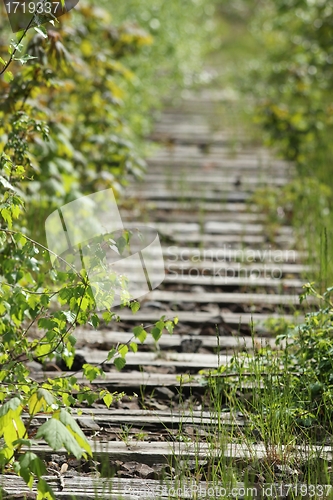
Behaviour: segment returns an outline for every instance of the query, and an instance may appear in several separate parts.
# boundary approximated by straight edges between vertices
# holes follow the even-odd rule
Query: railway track
[[[302,263],[304,255],[298,251],[292,228],[281,225],[271,237],[265,217],[251,201],[251,196],[257,188],[268,185],[283,186],[292,173],[290,166],[274,157],[262,147],[252,145],[245,135],[218,129],[216,111],[221,95],[205,91],[197,94],[188,94],[176,109],[167,109],[156,125],[152,138],[160,143],[160,147],[148,161],[148,172],[143,181],[128,188],[126,208],[121,210],[123,221],[145,223],[157,228],[162,242],[166,273],[166,278],[160,287],[142,298],[138,314],[119,309],[121,320],[97,331],[79,328],[75,331],[79,352],[88,363],[101,363],[113,345],[131,340],[134,326],[152,324],[162,316],[180,319],[173,335],[164,332],[158,346],[150,334],[136,354],[128,355],[126,367],[120,373],[105,362],[106,376],[95,381],[99,387],[106,387],[111,391],[123,391],[126,395],[108,410],[98,403],[76,415],[79,424],[89,437],[96,452],[94,464],[72,460],[40,443],[34,448],[50,463],[48,481],[57,492],[57,498],[107,498],[127,500],[131,498],[169,498],[170,489],[178,485],[180,464],[186,472],[187,483],[201,485],[203,498],[211,484],[195,476],[193,461],[202,466],[202,471],[209,471],[221,454],[228,459],[261,458],[266,449],[260,441],[250,449],[238,440],[248,423],[243,415],[231,415],[221,401],[219,408],[225,412],[212,414],[206,398],[206,387],[201,370],[213,370],[229,361],[235,352],[250,351],[266,345],[274,346],[274,326],[279,318],[297,323],[303,315],[298,296],[310,270]],[[2,488],[5,498],[18,498],[18,490],[22,498],[28,490],[18,478],[4,475]],[[230,438],[229,446],[213,448],[211,430],[217,423]],[[35,379],[58,376],[59,372],[36,371]],[[61,483],[59,471],[63,462],[69,463]],[[193,498],[186,488],[178,494],[178,498]],[[159,492],[162,479],[169,489]],[[43,417],[35,419],[36,428],[43,421]],[[330,451],[322,448],[320,453],[328,455]]]

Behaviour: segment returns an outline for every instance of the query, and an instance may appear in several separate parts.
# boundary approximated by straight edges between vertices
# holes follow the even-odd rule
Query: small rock
[[[152,366],[146,365],[148,366],[143,366],[143,371],[148,373],[171,374],[176,373],[176,367],[174,366],[164,366],[166,367],[160,366]]]
[[[195,293],[205,294],[206,292],[206,290],[201,286],[197,285],[192,287],[191,291]]]
[[[131,472],[133,472],[139,464],[138,462],[134,461],[129,461],[131,462],[126,462],[122,464],[121,469],[124,470]]]
[[[196,338],[190,337],[190,338],[182,340],[181,343],[181,352],[188,353],[197,353],[202,344],[201,340]]]
[[[209,304],[205,305],[202,305],[200,308],[201,311],[208,312],[212,314],[213,315],[219,316],[220,310],[219,306],[218,306],[215,304]]]
[[[197,437],[204,437],[208,436],[208,434],[205,430],[200,428],[201,427],[188,426],[188,425],[184,427],[184,431],[186,434],[192,438]]]
[[[150,308],[162,310],[166,310],[167,309],[165,305],[160,302],[154,301],[148,301],[144,303],[143,303],[141,307],[142,308]]]
[[[195,460],[187,459],[185,460],[180,460],[177,465],[177,467],[181,470],[185,470],[191,472],[195,472],[198,470],[198,466],[201,467],[205,466],[208,462],[205,460]]]
[[[81,465],[81,459],[69,458],[68,461],[68,465],[73,468],[75,469],[80,467]]]
[[[121,408],[131,410],[136,410],[140,409],[140,407],[136,401],[130,401],[132,402],[125,403],[121,405]]]
[[[169,408],[169,406],[162,404],[161,404],[154,400],[150,400],[148,404],[151,409],[156,409],[162,411],[168,410]]]
[[[100,430],[100,426],[93,420],[89,418],[78,418],[77,420],[81,428],[96,431]]]
[[[175,473],[175,469],[168,464],[158,463],[160,464],[153,464],[152,469],[153,467],[154,473],[154,479],[158,480],[159,479],[163,479],[166,477],[172,477]]]
[[[4,500],[36,500],[37,496],[36,493],[32,492],[18,493],[10,493],[6,494],[4,490],[4,496],[2,496],[2,492],[0,490],[1,498]]]
[[[182,303],[178,303],[178,308],[179,310],[188,311],[192,311],[196,310],[197,304],[194,302],[184,302]]]
[[[47,372],[51,372],[55,371],[60,372],[62,371],[61,368],[54,363],[45,363],[42,365],[42,369]]]
[[[280,477],[286,477],[297,476],[301,473],[298,470],[294,469],[287,465],[283,464],[274,464],[274,474]]]
[[[51,462],[55,463],[60,467],[65,463],[67,463],[67,459],[66,455],[52,454],[51,455]]]
[[[157,387],[155,390],[155,395],[164,399],[170,399],[174,398],[175,395],[173,391],[166,387]]]
[[[132,474],[126,471],[122,470],[118,470],[117,473],[117,477],[128,478],[132,478],[133,476]]]
[[[28,368],[33,372],[37,372],[42,371],[43,368],[41,363],[39,363],[36,361],[29,361],[25,363]]]
[[[131,461],[122,464],[121,469],[117,472],[118,476],[125,477],[139,477],[143,479],[148,479],[154,477],[154,469],[145,464],[140,463],[136,461]]]
[[[207,324],[207,323],[203,325],[200,332],[200,335],[215,336],[216,338],[217,332],[216,327],[210,324]]]
[[[141,478],[144,479],[152,479],[154,476],[154,469],[145,464],[139,464],[137,468],[136,469],[136,475]]]

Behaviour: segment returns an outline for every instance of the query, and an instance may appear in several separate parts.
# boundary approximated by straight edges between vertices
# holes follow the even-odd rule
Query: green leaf
[[[14,441],[13,441],[12,445],[15,446],[20,446],[31,447],[33,443],[33,441],[29,439],[28,439],[21,438]]]
[[[102,313],[102,317],[106,324],[108,324],[112,319],[114,315],[115,314],[108,311],[106,311]]]
[[[39,27],[34,27],[35,31],[40,34],[43,38],[47,38],[48,36],[48,35],[45,28],[43,27],[45,26],[41,26]]]
[[[120,254],[121,256],[127,245],[127,241],[122,235],[121,237],[117,239],[117,247]]]
[[[109,352],[107,357],[107,361],[109,361],[116,355],[117,351],[115,348],[112,348]]]
[[[45,411],[49,411],[54,406],[55,400],[52,394],[47,390],[43,388],[39,388],[36,392],[31,395],[28,402],[29,414],[34,415],[43,409]]]
[[[17,233],[13,235],[14,239],[16,242],[17,243],[23,247],[27,242],[27,240],[25,236],[21,233]]]
[[[68,452],[72,454],[77,458],[81,458],[83,454],[83,451],[76,440],[71,433],[64,424],[55,418],[50,418],[39,428],[36,435],[36,439],[44,439],[49,446],[54,450],[59,450],[64,447]]]
[[[85,450],[92,457],[92,451],[90,446],[84,434],[79,426],[75,420],[68,411],[62,408],[61,410],[54,413],[53,418],[57,419],[64,424],[71,433],[81,448]]]
[[[38,491],[36,500],[53,500],[56,498],[52,489],[44,479],[40,478],[37,485],[37,491]]]
[[[12,412],[11,411],[12,415],[7,425],[2,429],[5,442],[8,447],[13,448],[13,442],[19,439],[24,437],[26,433],[26,429],[20,416],[17,414],[18,410],[16,410],[16,413]]]
[[[6,415],[11,410],[15,412],[19,407],[21,403],[21,399],[18,397],[14,397],[7,402],[2,405],[0,409],[0,418]]]
[[[171,321],[167,321],[165,324],[165,326],[166,330],[170,333],[168,334],[173,334],[174,326],[174,325]]]
[[[13,227],[12,226],[12,218],[10,210],[6,208],[2,208],[4,209],[1,209],[1,214],[3,218],[7,223],[9,228]]]
[[[113,397],[111,393],[107,391],[108,392],[104,391],[105,392],[106,392],[103,397],[103,400],[106,406],[109,408],[112,403],[113,399]]]
[[[63,311],[63,313],[69,323],[74,323],[74,322],[76,318],[76,314],[74,312],[70,311]]]
[[[15,397],[10,400],[2,405],[0,408],[0,436],[3,434],[6,428],[9,424],[12,425],[12,421],[16,419],[20,414],[22,410],[21,399],[17,397]],[[17,438],[18,436],[13,437]]]
[[[136,301],[137,302],[131,302],[130,306],[133,314],[135,314],[140,308],[140,303]]]
[[[89,324],[90,323],[96,330],[98,328],[100,321],[98,316],[96,315],[98,314],[92,314],[90,320]]]
[[[42,329],[51,330],[56,327],[58,326],[56,321],[48,318],[40,318],[38,321],[38,327]]]
[[[165,322],[161,320],[159,320],[155,325],[158,329],[162,331],[163,330],[165,326]]]
[[[0,176],[0,184],[6,189],[10,190],[15,191],[15,190],[14,186],[1,175]]]
[[[89,364],[84,364],[82,367],[84,375],[90,382],[94,381],[100,374],[101,376],[101,369],[97,367],[95,367]]]
[[[151,333],[155,341],[158,341],[160,338],[162,334],[162,332],[159,328],[155,326],[152,330]]]
[[[147,333],[142,326],[136,326],[138,327],[134,327],[133,332],[135,337],[142,343],[146,340],[147,334]]]
[[[29,486],[30,487],[32,486],[33,478],[33,474],[39,478],[47,473],[46,468],[42,460],[33,452],[28,451],[21,455],[18,459],[20,466],[20,472],[19,470],[20,475]]]
[[[138,346],[136,342],[131,342],[130,345],[131,350],[135,353],[138,351]]]
[[[40,296],[36,294],[31,294],[28,299],[27,301],[30,307],[34,310],[39,303],[40,303]]]
[[[118,350],[118,352],[122,358],[125,358],[127,353],[128,353],[128,346],[126,345],[120,345],[117,350]]]
[[[117,370],[121,371],[124,367],[126,364],[126,360],[124,358],[120,357],[114,359],[114,364]]]
[[[13,81],[14,77],[12,72],[8,70],[7,70],[4,75],[4,81],[7,83],[11,83],[9,82]]]

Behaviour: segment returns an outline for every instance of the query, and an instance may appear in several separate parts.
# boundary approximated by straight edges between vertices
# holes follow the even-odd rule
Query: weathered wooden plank
[[[148,159],[147,162],[150,168],[154,168],[154,171],[159,170],[165,172],[167,168],[171,170],[191,168],[194,171],[218,171],[222,170],[234,173],[235,168],[237,172],[251,172],[255,173],[262,172],[273,172],[277,171],[281,174],[286,167],[275,160],[267,163],[262,163],[256,158],[240,159],[242,158],[230,158],[214,155],[198,155],[193,154],[193,156],[177,154],[171,149],[166,151]]]
[[[290,485],[283,485],[282,483],[254,484],[250,486],[239,482],[225,485],[210,481],[200,482],[183,478],[182,481],[168,478],[162,480],[134,478],[109,478],[85,476],[75,476],[75,472],[68,471],[64,477],[64,489],[59,492],[59,481],[56,476],[43,476],[44,480],[50,485],[55,492],[57,499],[68,500],[117,500],[139,500],[143,498],[161,500],[173,498],[204,500],[210,498],[218,498],[228,496],[239,499],[254,497],[259,499],[266,498],[268,492],[272,500],[280,498],[282,494],[287,497],[290,490]],[[21,477],[6,474],[1,477],[0,486],[4,500],[14,499],[18,491],[27,494],[30,499],[36,499],[36,480],[31,492]],[[298,491],[308,491],[308,484],[297,483]],[[203,465],[208,461],[202,460]],[[327,488],[323,487],[323,491],[327,491]]]
[[[241,444],[235,443],[216,443],[214,448],[211,443],[199,442],[152,442],[134,441],[129,443],[109,441],[105,442],[91,441],[90,443],[96,457],[107,456],[109,459],[126,461],[130,460],[139,461],[151,465],[158,463],[164,463],[175,457],[182,457],[201,459],[210,459],[223,456],[241,459],[259,459],[267,456],[267,449],[265,445],[260,443],[256,444],[245,443]],[[311,445],[307,446],[293,445],[293,451],[291,451],[289,445],[280,445],[281,452],[286,449],[289,457],[293,456],[299,459],[315,455],[318,459],[321,458],[328,460],[332,460],[332,446],[319,446]],[[52,449],[42,441],[30,447],[30,451],[40,453],[51,453]],[[63,448],[60,452],[66,452]]]
[[[191,160],[187,157],[178,159],[166,156],[152,158],[147,162],[149,170],[154,172],[156,176],[160,177],[162,186],[162,179],[170,185],[175,185],[173,173],[177,172],[180,178],[178,182],[184,185],[188,185],[187,181],[190,181],[193,176],[205,176],[208,187],[216,174],[217,177],[229,177],[230,181],[234,182],[234,188],[235,190],[242,185],[244,177],[248,177],[252,176],[263,184],[259,187],[269,187],[270,184],[267,178],[275,176],[275,169],[280,171],[280,167],[275,167],[268,165],[264,167],[258,166],[253,161],[253,165],[244,165],[240,162],[232,165],[230,161],[227,163],[220,158],[216,159],[208,160],[207,157],[198,158]],[[253,181],[253,184],[246,184],[252,186],[252,191],[258,188],[257,182]],[[280,187],[279,181],[276,186]]]
[[[184,89],[181,95],[182,99],[182,103],[189,105],[191,110],[194,104],[202,105],[203,109],[206,109],[207,104],[212,104],[214,110],[216,107],[216,103],[222,102],[237,101],[238,97],[237,92],[230,88],[217,89],[207,88],[194,91],[190,89]],[[217,71],[212,70],[215,75]]]
[[[163,311],[163,315],[167,318],[173,319],[177,315],[179,322],[200,324],[204,324],[208,323],[213,324],[217,324],[224,323],[237,326],[242,325],[249,325],[253,323],[256,325],[261,324],[270,319],[275,318],[283,318],[287,321],[294,322],[300,322],[304,319],[300,316],[296,317],[290,314],[281,314],[273,313],[269,314],[259,313],[213,313],[215,312],[210,313],[198,311]],[[161,311],[155,309],[146,311],[140,310],[133,315],[132,311],[124,310],[121,313],[121,322],[148,323],[157,322],[161,315]]]
[[[98,377],[90,385],[94,387],[106,387],[111,391],[127,391],[150,390],[154,390],[158,387],[167,387],[176,389],[178,391],[192,391],[193,388],[198,392],[205,393],[207,389],[202,382],[208,378],[202,375],[192,375],[185,373],[179,374],[159,373],[140,370],[131,370],[130,372],[124,371],[120,372],[116,371],[112,371],[104,373],[103,377]],[[34,373],[29,377],[36,381],[41,381],[66,377],[75,375],[78,384],[82,384],[87,385],[87,380],[83,375],[82,371],[76,372],[66,372],[62,374],[56,371],[45,372],[39,371]],[[238,381],[238,377],[232,377],[234,384],[238,384],[240,390],[258,389],[258,387],[264,387],[264,383],[257,381],[253,382],[247,379],[242,378],[241,383]]]
[[[163,142],[169,142],[171,141],[176,144],[196,144],[201,145],[202,143],[223,145],[227,146],[233,143],[233,140],[229,136],[222,132],[218,132],[212,133],[203,127],[190,130],[186,129],[180,125],[177,129],[170,131],[170,127],[160,125],[150,136],[151,141]]]
[[[172,259],[165,259],[165,269],[168,274],[175,274],[179,273],[184,275],[189,274],[193,274],[198,275],[203,274],[207,275],[224,276],[262,277],[270,279],[280,279],[284,276],[295,275],[309,273],[311,268],[305,265],[290,263],[278,263],[270,262],[253,264],[241,262],[232,262],[202,261],[198,259],[191,261],[184,261]],[[136,262],[128,262],[126,271],[131,274],[127,276],[134,278],[138,267]]]
[[[277,157],[271,149],[260,146],[262,145],[245,144],[237,143],[232,151],[228,148],[218,145],[210,145],[209,150],[210,153],[224,156],[230,159],[241,159],[246,160],[251,159],[257,159],[262,163],[266,161],[275,161],[283,166],[290,169],[291,173],[294,167],[292,163]],[[190,153],[190,151],[197,152],[199,151],[195,145],[174,145],[171,150],[178,151],[176,150],[186,151],[186,153]],[[165,148],[163,144],[155,146],[155,151],[164,151],[171,148]]]
[[[175,425],[180,427],[185,426],[201,425],[202,427],[213,426],[219,423],[228,426],[244,427],[246,423],[245,419],[239,416],[226,413],[221,413],[217,416],[216,412],[201,411],[195,410],[184,412],[174,413],[158,410],[136,410],[126,409],[125,413],[123,409],[105,408],[106,409],[97,408],[90,409],[82,408],[79,415],[77,411],[72,413],[73,417],[81,422],[92,420],[100,425],[104,424],[121,425],[128,424],[136,427],[145,428],[151,426],[166,426],[169,428]],[[36,414],[33,419],[41,423],[47,420],[47,415]],[[29,418],[29,414],[22,414],[23,420]]]
[[[198,205],[198,206],[190,208],[190,205],[185,209],[180,207],[172,211],[159,210],[154,207],[149,207],[145,206],[139,207],[137,204],[133,210],[122,211],[122,220],[130,222],[140,219],[147,220],[147,214],[149,214],[150,223],[153,224],[155,219],[161,222],[170,222],[174,221],[192,223],[195,215],[202,222],[210,221],[229,222],[230,220],[230,213],[219,211],[207,212]],[[265,216],[258,214],[242,213],[235,212],[233,217],[234,222],[243,223],[261,223],[265,221]]]
[[[116,443],[111,441],[107,443],[99,443],[91,444],[97,453],[110,453],[111,457],[114,453],[123,457],[117,459],[123,459],[130,456],[132,451],[139,458],[141,454],[147,458],[147,462],[151,463],[165,461],[166,457],[183,456],[202,459],[222,456],[236,458],[248,458],[257,459],[267,456],[267,447],[262,443],[216,443],[216,448],[212,447],[212,443],[197,442],[193,443],[179,442],[168,443],[166,442],[153,442],[149,443],[137,441],[129,446],[125,443]],[[328,460],[332,460],[332,446],[312,445],[305,446],[299,445],[293,445],[293,450],[290,450],[290,445],[280,445],[281,452],[285,450],[292,455],[300,459],[311,455]]]
[[[197,212],[199,209],[207,213],[213,212],[222,213],[227,212],[243,213],[243,215],[247,215],[249,213],[259,214],[257,207],[252,204],[242,203],[228,203],[221,200],[221,203],[197,200],[192,201],[180,200],[175,201],[163,200],[157,200],[153,201],[145,200],[144,205],[147,210],[156,210],[193,211]],[[122,214],[126,215],[126,208],[121,209]],[[132,207],[136,209],[137,203]],[[229,221],[230,219],[230,213],[229,215]]]
[[[175,243],[179,243],[183,245],[185,241],[190,244],[202,245],[203,244],[213,246],[213,244],[222,245],[233,245],[242,244],[240,245],[249,244],[253,248],[257,247],[257,245],[263,246],[268,244],[270,240],[265,234],[260,235],[252,234],[249,235],[245,233],[243,234],[209,234],[189,233],[184,235],[180,232],[174,232],[176,233],[166,235],[166,237],[172,239]],[[294,236],[282,235],[277,234],[274,238],[275,244],[282,249],[287,249],[294,248],[296,240]]]
[[[235,155],[232,157],[225,152],[215,152],[213,147],[205,146],[208,151],[202,151],[196,146],[184,148],[185,147],[174,147],[161,149],[148,158],[147,162],[149,166],[148,174],[148,178],[158,180],[162,178],[185,180],[200,177],[205,180],[219,175],[224,176],[227,183],[232,183],[236,175],[241,177],[241,182],[244,178],[248,178],[250,183],[256,180],[264,179],[267,175],[271,175],[277,178],[285,179],[286,184],[294,170],[286,164],[282,166],[273,159],[263,159],[255,156]],[[253,175],[253,181],[250,180]]]
[[[182,223],[192,223],[194,219],[200,220],[200,224],[210,221],[226,222],[230,221],[230,213],[226,212],[212,212],[206,213],[201,209],[199,205],[195,208],[185,210],[165,211],[157,211],[156,208],[150,208],[142,206],[136,205],[135,209],[131,211],[128,210],[125,214],[122,210],[122,218],[123,222],[128,221],[130,224],[133,220],[146,222],[148,216],[151,225],[153,225],[155,220],[162,222],[171,222],[175,220]],[[234,213],[233,221],[246,224],[250,223],[261,223],[265,221],[264,216],[257,214]]]
[[[256,275],[275,279],[279,279],[286,275],[295,275],[309,273],[311,269],[310,266],[300,264],[288,263],[277,263],[271,262],[250,264],[242,262],[231,262],[201,261],[189,261],[185,262],[173,260],[165,260],[165,267],[168,272],[171,273],[179,271],[192,271],[196,270],[215,275],[226,275],[233,276],[238,275],[246,277]]]
[[[227,364],[231,361],[233,354],[229,355],[220,353],[219,355],[215,354],[189,353],[161,352],[140,352],[134,353],[128,353],[126,356],[126,363],[127,367],[149,366],[164,367],[177,367],[185,369],[195,369],[216,368]],[[101,364],[106,361],[105,365],[109,364],[113,365],[113,362],[107,362],[108,352],[89,348],[90,349],[80,349],[77,352],[83,355],[86,361],[91,364]]]
[[[279,265],[285,263],[289,263],[294,264],[299,263],[300,260],[305,258],[306,254],[295,250],[273,249],[270,244],[265,250],[250,248],[233,248],[229,245],[225,245],[221,247],[204,248],[198,247],[194,248],[175,245],[162,247],[163,255],[167,261],[182,262],[191,262],[193,263],[205,261],[219,262],[223,263],[228,262],[255,264],[253,263],[263,264],[267,262]],[[160,252],[156,250],[156,256]]]
[[[154,191],[143,187],[140,189],[133,189],[128,191],[128,196],[134,199],[144,198],[146,200],[182,200],[182,199],[198,201],[199,200],[215,201],[220,202],[243,202],[249,199],[250,193],[226,192],[215,192],[206,190],[200,193],[199,192],[195,193],[192,191],[181,193],[175,193],[171,191]]]
[[[143,300],[142,299],[143,305],[147,301],[155,301],[179,304],[183,302],[204,303],[217,303],[221,305],[230,304],[236,304],[240,305],[244,304],[251,305],[279,305],[292,306],[294,307],[300,305],[300,300],[298,295],[287,295],[256,293],[210,293],[205,291],[204,293],[189,292],[163,291],[155,290],[145,296]],[[316,302],[314,298],[309,297],[305,302],[305,306]]]
[[[150,189],[155,190],[160,190],[165,188],[173,190],[178,193],[186,192],[188,190],[192,190],[200,195],[204,190],[218,192],[231,192],[235,191],[240,192],[252,192],[256,189],[269,186],[282,186],[286,184],[286,180],[277,178],[272,182],[267,174],[266,178],[257,178],[253,177],[246,179],[240,174],[236,176],[233,171],[233,176],[229,175],[229,179],[226,179],[226,176],[216,175],[216,179],[214,179],[214,175],[210,174],[202,175],[201,179],[194,175],[186,177],[161,177],[153,179],[146,176],[143,181],[136,183],[139,190],[148,183]]]
[[[283,160],[275,157],[267,151],[259,150],[248,147],[241,148],[237,147],[231,151],[229,147],[222,146],[208,142],[203,141],[198,148],[198,144],[182,144],[170,143],[156,147],[154,151],[148,157],[148,161],[155,158],[178,157],[181,159],[187,159],[194,160],[203,158],[207,158],[217,160],[223,160],[226,165],[236,164],[242,166],[246,169],[248,165],[252,166],[257,165],[259,169],[274,168],[278,174],[290,172],[290,174],[294,174],[296,170],[294,166]]]
[[[290,249],[289,250],[275,249],[269,246],[263,250],[259,249],[253,249],[249,248],[245,249],[241,248],[237,249],[232,248],[228,245],[217,248],[195,248],[173,245],[175,246],[163,247],[163,254],[165,258],[176,260],[185,261],[190,260],[194,262],[197,261],[207,261],[209,260],[221,262],[229,261],[250,263],[259,262],[263,263],[268,261],[280,264],[280,263],[287,262],[295,263],[305,257],[305,253]]]
[[[247,349],[247,351],[252,350],[253,345],[257,348],[269,345],[272,348],[276,348],[275,338],[255,336],[252,341],[252,337],[231,336],[226,336],[222,335],[218,338],[215,336],[192,334],[194,335],[179,335],[175,334],[171,335],[165,332],[162,335],[158,343],[160,349],[180,349],[184,341],[190,342],[197,341],[204,348],[220,348],[221,352],[230,350],[235,351]],[[129,332],[119,332],[108,330],[89,330],[86,328],[77,327],[73,333],[77,339],[77,347],[80,348],[87,345],[100,346],[105,349],[110,349],[119,343],[135,342],[140,344],[139,340],[135,338],[133,334]],[[157,344],[149,332],[145,341],[145,345],[154,348]]]
[[[192,286],[196,285],[209,286],[213,286],[254,287],[262,287],[288,289],[295,288],[301,290],[304,283],[304,281],[297,279],[275,279],[267,277],[257,277],[257,275],[246,277],[211,276],[201,275],[198,273],[194,273],[191,275],[176,273],[177,274],[167,274],[163,283],[183,284],[187,284]]]
[[[257,146],[253,146],[249,144],[237,146],[232,151],[227,147],[211,144],[209,148],[208,154],[211,154],[228,159],[243,159],[244,161],[254,159],[258,160],[261,164],[270,161],[276,161],[288,168],[289,163],[275,157],[269,149],[265,149]],[[187,154],[192,157],[196,154],[200,154],[200,150],[194,145],[178,145],[178,144],[166,146],[162,144],[154,147],[154,154],[158,154],[162,153],[171,152],[179,153],[183,155]]]
[[[288,492],[294,491],[295,482],[291,484],[275,483],[256,483],[251,485],[240,482],[223,485],[219,482],[203,481],[184,479],[180,480],[166,478],[162,481],[150,479],[130,478],[116,478],[81,477],[76,477],[69,472],[65,476],[63,491],[59,491],[59,481],[53,476],[42,476],[46,481],[56,492],[56,498],[64,500],[94,500],[98,499],[105,500],[139,500],[144,498],[149,499],[161,500],[174,498],[183,499],[195,499],[200,500],[227,497],[243,500],[243,498],[257,498],[261,500],[269,497],[273,500],[283,497],[288,497]],[[35,482],[31,493],[21,477],[10,475],[4,475],[2,480],[4,500],[15,499],[18,491],[28,494],[27,498],[36,499],[36,484]],[[309,484],[297,482],[297,491],[309,491]],[[329,495],[330,489],[329,485],[324,485],[321,490]],[[200,461],[205,464],[205,460]]]
[[[141,387],[149,388],[164,387],[177,387],[203,389],[200,380],[190,377],[187,375],[163,374],[165,373],[158,374],[133,370],[130,372],[109,372],[104,374],[103,378],[99,377],[95,380],[93,385],[109,387],[112,390],[120,391],[124,389],[137,389]],[[30,378],[37,381],[47,380],[48,378],[53,379],[59,377],[59,372],[51,371],[49,372],[34,372]],[[87,380],[83,376],[81,371],[75,374],[79,384],[86,384]],[[75,372],[66,372],[65,376],[71,376]]]
[[[203,224],[195,222],[188,223],[176,222],[154,222],[154,227],[160,232],[164,234],[173,234],[179,232],[183,234],[193,234],[197,233],[199,236],[203,232],[207,234],[217,234],[221,235],[226,234],[230,235],[235,234],[242,234],[247,233],[247,235],[261,234],[267,231],[263,224],[243,223],[231,222],[208,221]],[[282,226],[277,229],[276,234],[279,235],[286,235],[291,236],[293,233],[292,228],[288,226]]]

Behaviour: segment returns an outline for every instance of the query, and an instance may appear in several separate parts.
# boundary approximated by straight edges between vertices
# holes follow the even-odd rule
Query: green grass
[[[320,447],[332,445],[333,437],[331,414],[333,389],[330,377],[332,352],[331,343],[331,306],[321,300],[317,313],[309,317],[301,329],[283,329],[279,332],[287,341],[289,347],[274,351],[263,349],[236,355],[230,367],[220,367],[214,374],[202,376],[208,387],[204,406],[215,419],[206,431],[206,442],[211,445],[207,458],[208,468],[197,460],[196,466],[174,456],[173,465],[179,473],[179,482],[195,478],[217,485],[243,482],[250,486],[259,481],[292,484],[291,498],[302,498],[307,490],[310,497],[319,485],[331,485],[333,479],[329,458],[321,458]],[[269,188],[271,198],[267,206],[267,189],[257,196],[266,202],[265,207],[257,198],[257,204],[267,216],[267,228],[272,230],[285,222],[293,225],[297,236],[299,249],[310,252],[306,263],[312,264],[312,271],[305,278],[317,280],[319,293],[326,288],[333,278],[331,248],[329,189],[332,181],[327,167],[330,148],[326,148],[316,156],[315,162],[309,158],[308,168],[297,172],[297,176],[284,188]],[[238,99],[221,101],[217,121],[235,130],[241,128],[250,134],[252,142],[259,142],[262,134],[253,117],[254,106],[248,95],[242,93],[244,73],[250,59],[260,59],[260,49],[248,28],[248,19],[231,20],[222,14],[219,22],[221,37],[214,41],[215,49],[208,59],[207,64],[219,69],[218,76],[210,83],[211,87],[234,88],[238,90]],[[237,442],[246,445],[251,458],[238,460],[234,457],[226,457],[221,451],[225,450],[228,444]],[[220,416],[226,411],[233,415],[242,415],[248,424],[240,430],[236,425],[227,430]],[[256,457],[252,447],[259,442],[263,443],[265,452],[261,458]],[[280,206],[284,212],[283,218],[277,217],[277,210]],[[332,491],[328,491],[324,497],[333,498]],[[295,487],[301,483],[306,486],[301,489]],[[233,119],[229,119],[230,111],[234,112]],[[311,449],[316,444],[320,449]]]

